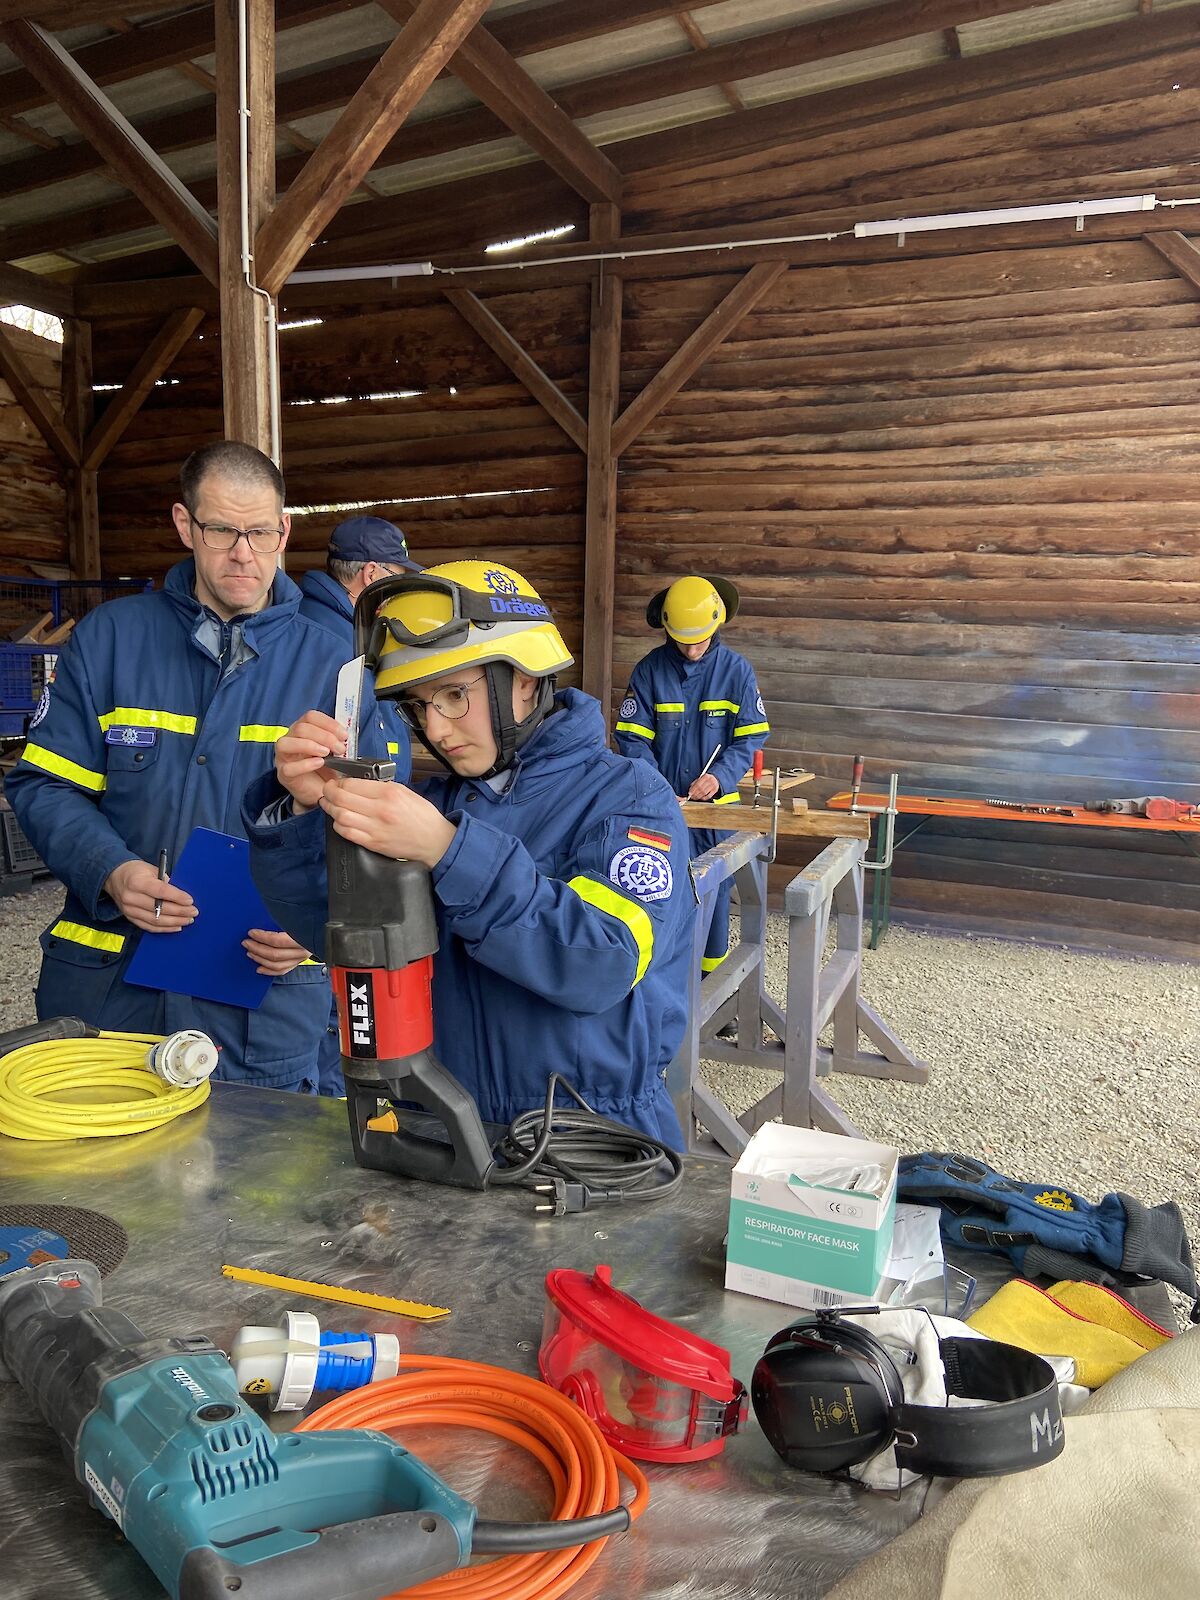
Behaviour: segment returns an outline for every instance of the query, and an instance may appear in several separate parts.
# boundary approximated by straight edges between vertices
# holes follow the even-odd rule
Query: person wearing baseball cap
[[[423,570],[410,557],[404,533],[390,521],[376,516],[361,515],[344,520],[333,529],[327,549],[325,571],[308,571],[300,581],[300,612],[331,635],[330,646],[336,640],[342,662],[354,657],[354,608],[360,594],[373,582]],[[389,756],[398,763],[398,778],[406,783],[412,771],[408,729],[393,703],[379,702],[378,713],[383,722]],[[319,1056],[319,1089],[322,1094],[339,1095],[344,1093],[335,1009],[331,1014]]]

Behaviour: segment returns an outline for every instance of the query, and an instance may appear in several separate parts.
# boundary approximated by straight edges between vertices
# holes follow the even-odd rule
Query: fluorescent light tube
[[[913,217],[900,219],[858,222],[853,231],[858,238],[894,235],[980,226],[989,226],[1057,219],[1072,219],[1095,215],[1122,214],[1156,209],[1156,196],[1152,194],[1004,208],[972,212]]]

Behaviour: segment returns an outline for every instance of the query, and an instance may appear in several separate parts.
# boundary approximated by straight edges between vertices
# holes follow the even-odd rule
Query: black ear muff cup
[[[796,1323],[772,1337],[754,1369],[750,1396],[759,1425],[774,1450],[788,1466],[812,1473],[834,1473],[870,1458],[893,1440],[895,1409],[904,1403],[903,1382],[894,1361],[877,1339],[856,1324],[810,1320]]]

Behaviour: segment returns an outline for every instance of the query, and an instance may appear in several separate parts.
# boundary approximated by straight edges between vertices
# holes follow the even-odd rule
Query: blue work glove
[[[1151,1208],[1121,1193],[1109,1194],[1098,1205],[1058,1185],[1023,1183],[1004,1176],[978,1160],[955,1153],[931,1152],[900,1158],[897,1197],[907,1201],[935,1200],[942,1208],[941,1232],[948,1242],[968,1249],[1000,1251],[1027,1276],[1099,1277],[1086,1269],[1089,1262],[1111,1273],[1131,1274],[1170,1282],[1196,1300],[1197,1288],[1191,1253],[1179,1208],[1170,1202]]]

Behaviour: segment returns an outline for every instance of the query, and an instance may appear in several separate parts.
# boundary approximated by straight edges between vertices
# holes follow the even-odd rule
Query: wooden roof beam
[[[569,125],[572,119],[702,87],[711,87],[785,66],[820,60],[856,47],[854,38],[883,43],[923,31],[922,7],[936,7],[938,15],[969,14],[969,19],[1017,9],[1017,0],[892,0],[837,23],[806,24],[559,86],[551,102]],[[466,147],[497,138],[508,124],[495,112],[482,105],[425,121],[410,128],[380,158],[389,164]],[[283,77],[277,86],[277,116],[281,123],[338,106],[364,86],[365,64],[360,60]],[[75,144],[5,164],[5,193],[21,193],[96,169],[102,162],[86,148]],[[213,138],[213,113],[208,106],[149,117],[142,121],[141,134],[157,151],[194,147]],[[1168,40],[1188,27],[1168,12],[1163,23]],[[670,147],[674,141],[670,130],[649,137]],[[1090,37],[1091,31],[1069,37],[1071,46]],[[878,80],[860,87],[879,92]],[[725,119],[713,119],[703,127],[718,127]],[[1046,55],[1047,44],[1038,42],[1038,56]],[[852,92],[844,88],[830,93],[844,96]],[[1116,24],[1127,33],[1131,23]],[[1035,6],[1049,0],[1028,0]]]
[[[732,332],[739,322],[763,297],[787,268],[783,261],[764,261],[746,273],[613,423],[612,452],[618,456],[626,450]]]
[[[1144,241],[1171,265],[1180,276],[1194,289],[1200,292],[1200,247],[1179,231],[1148,232],[1143,235]]]
[[[574,117],[651,101],[705,87],[714,87],[887,44],[981,20],[1055,4],[1058,0],[886,0],[882,4],[765,33],[608,73],[558,90],[559,103]]]
[[[456,288],[443,290],[446,299],[493,351],[579,449],[587,450],[587,424],[570,400],[472,291]]]
[[[85,470],[97,470],[122,436],[158,380],[166,371],[203,320],[204,311],[194,308],[184,308],[171,313],[145,350],[119,392],[115,394],[99,419],[89,431],[83,444],[81,464]]]
[[[214,52],[215,34],[212,4],[202,3],[189,10],[138,25],[126,33],[116,33],[80,47],[74,56],[92,79],[100,85],[120,82]],[[276,32],[359,7],[364,0],[276,0]],[[0,74],[0,104],[13,113],[41,107],[49,102],[39,79],[22,67]],[[102,20],[112,27],[111,16],[119,10],[128,18],[134,12],[112,0]],[[6,14],[0,3],[1,15],[30,14],[31,7],[13,5]],[[63,9],[75,11],[70,3]]]
[[[52,451],[66,466],[77,466],[79,462],[78,446],[60,412],[48,402],[41,391],[36,387],[30,374],[4,327],[0,325],[0,375],[12,391],[16,402],[20,405]]]
[[[258,284],[276,295],[325,225],[364,178],[388,142],[486,10],[489,0],[421,0],[416,12],[358,90],[259,231],[255,245]]]
[[[477,26],[450,59],[449,70],[495,114],[589,202],[619,203],[623,180],[616,167],[486,29]],[[377,0],[381,7],[402,23],[409,20],[417,10],[416,0]]]
[[[214,220],[56,39],[32,22],[16,21],[0,26],[0,35],[112,170],[178,242],[204,274],[215,282],[217,277],[217,230]]]
[[[12,266],[0,264],[0,304],[14,303],[27,305],[36,310],[64,318],[74,314],[74,291],[70,286]]]

